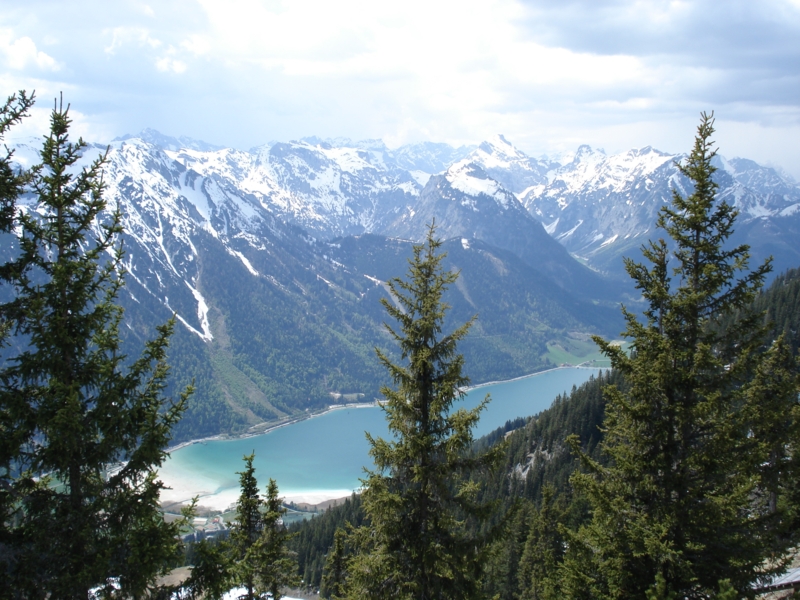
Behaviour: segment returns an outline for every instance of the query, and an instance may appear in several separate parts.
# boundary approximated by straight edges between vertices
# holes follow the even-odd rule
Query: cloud
[[[19,71],[23,70],[32,65],[39,69],[49,71],[58,71],[60,67],[56,60],[44,52],[38,50],[36,45],[30,37],[24,36],[13,40],[12,31],[6,30],[0,30],[0,52],[5,55],[5,61],[9,68]]]
[[[188,66],[182,61],[168,56],[164,56],[156,60],[156,67],[158,70],[163,72],[184,73]]]
[[[796,104],[800,83],[800,4],[795,0],[727,0],[724,5],[714,0],[677,1],[571,0],[555,3],[542,0],[526,0],[521,26],[527,37],[545,44],[600,55],[625,55],[639,58],[650,71],[695,72],[700,69],[713,73],[713,97],[718,102],[736,101],[743,90],[760,101],[782,104]],[[690,78],[681,82],[673,77],[683,96],[711,91],[711,87]]]
[[[614,151],[651,144],[667,151],[681,151],[691,139],[699,111],[716,109],[721,123],[739,123],[735,130],[770,140],[768,145],[752,139],[751,147],[774,162],[797,154],[792,133],[800,124],[800,0],[727,1],[724,6],[713,0],[411,0],[399,3],[352,0],[172,0],[156,3],[75,0],[67,11],[54,11],[54,0],[29,0],[24,9],[11,9],[0,16],[5,48],[17,40],[28,39],[61,67],[56,73],[37,64],[27,48],[22,69],[13,69],[6,51],[6,72],[0,78],[47,90],[71,89],[71,101],[102,129],[131,134],[147,126],[245,148],[273,139],[292,139],[307,135],[388,138],[393,144],[424,139],[473,143],[500,131],[531,151],[586,141]],[[747,138],[733,141],[737,153],[747,155]],[[792,157],[786,168],[800,176],[800,161]]]
[[[797,56],[800,51],[793,42],[800,20],[800,3],[783,0],[727,0],[724,7],[715,0],[565,0],[555,3],[544,0],[524,0],[525,13],[521,25],[529,35],[546,43],[602,54],[626,54],[640,56],[661,56],[682,57],[686,61],[729,66],[764,64],[773,57]]]
[[[180,43],[180,47],[184,49],[194,56],[201,56],[209,53],[211,46],[211,42],[207,37],[197,34],[191,34]]]
[[[152,49],[156,49],[163,45],[162,41],[151,36],[150,31],[144,28],[130,27],[121,26],[103,31],[106,36],[111,36],[111,41],[109,45],[104,48],[106,54],[112,55],[125,46],[130,44],[134,44],[138,47],[148,47]]]

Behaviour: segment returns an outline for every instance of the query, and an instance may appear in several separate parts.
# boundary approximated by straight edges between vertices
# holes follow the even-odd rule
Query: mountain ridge
[[[475,146],[454,147],[441,143],[423,142],[390,149],[380,140],[320,139],[312,136],[296,142],[272,142],[248,152],[229,150],[238,166],[218,173],[235,180],[237,169],[251,192],[262,195],[278,217],[307,229],[311,234],[322,238],[373,232],[393,236],[392,224],[399,223],[396,216],[413,209],[430,177],[444,173],[456,163],[474,163],[507,191],[516,195],[531,215],[576,258],[597,271],[622,278],[621,257],[627,254],[638,257],[638,248],[652,229],[659,208],[670,201],[674,189],[684,194],[689,186],[675,165],[686,157],[662,152],[650,146],[610,155],[582,144],[572,155],[532,158],[516,148],[504,135],[497,135]],[[786,231],[800,228],[800,185],[776,170],[742,157],[728,159],[720,154],[715,160],[720,196],[740,209],[739,225],[749,224],[748,229],[778,231],[787,256],[778,255],[777,268],[782,270],[800,262],[800,252],[786,242]],[[211,170],[215,165],[197,150],[183,154],[204,161]],[[765,258],[756,247],[756,260]],[[146,130],[150,140],[158,137]],[[171,145],[178,139],[165,137]],[[193,147],[204,143],[192,141]]]
[[[523,375],[568,360],[580,363],[592,354],[589,333],[614,337],[621,327],[615,303],[625,297],[622,288],[597,274],[619,254],[620,243],[610,239],[615,227],[628,227],[632,244],[645,240],[654,220],[641,232],[634,227],[654,215],[667,191],[684,185],[667,164],[675,158],[648,148],[615,159],[584,146],[566,163],[528,157],[500,135],[472,148],[426,143],[390,150],[381,141],[306,140],[269,143],[247,152],[147,131],[144,136],[116,140],[110,148],[104,178],[109,209],[121,208],[128,279],[122,300],[126,309],[125,332],[133,346],[146,340],[154,325],[174,316],[179,321],[170,355],[176,388],[195,380],[198,391],[177,434],[179,440],[223,432],[244,432],[257,424],[325,406],[343,393],[375,398],[383,376],[372,348],[392,346],[381,324],[385,318],[378,298],[387,297],[383,281],[404,274],[412,242],[420,240],[434,218],[450,255],[445,264],[463,274],[448,296],[456,317],[465,320],[479,312],[480,318],[463,348],[475,383]],[[775,251],[791,260],[800,231],[794,220],[796,185],[746,159],[730,159],[722,191],[743,206],[754,207],[740,229],[760,253]],[[35,164],[37,151],[30,143],[16,146],[20,165]],[[594,192],[576,197],[565,196],[570,186]],[[102,147],[91,145],[82,163],[91,161]],[[27,196],[20,207],[35,210],[35,198]],[[604,235],[586,246],[586,232]],[[582,221],[564,236],[569,219]],[[635,307],[636,295],[628,295],[625,302]],[[560,212],[551,221],[548,206]],[[626,179],[634,171],[645,178]]]

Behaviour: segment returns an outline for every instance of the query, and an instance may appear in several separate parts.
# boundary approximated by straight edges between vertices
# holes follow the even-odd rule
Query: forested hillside
[[[569,477],[578,464],[575,458],[564,441],[569,434],[578,434],[585,449],[595,456],[601,435],[599,427],[602,422],[604,404],[602,394],[603,386],[610,384],[621,384],[621,378],[614,374],[601,372],[597,377],[575,389],[567,396],[559,395],[550,408],[532,417],[521,418],[511,422],[475,442],[475,450],[479,452],[494,444],[505,442],[504,456],[501,466],[488,477],[480,480],[485,500],[497,500],[501,508],[498,514],[505,514],[518,508],[516,501],[520,500],[531,507],[540,505],[545,486],[551,486],[559,502],[568,505],[572,496]],[[333,542],[333,535],[337,527],[345,527],[348,522],[353,525],[360,525],[364,520],[359,496],[354,495],[343,504],[332,508],[308,521],[298,522],[290,527],[297,535],[289,544],[298,554],[299,565],[305,581],[310,588],[319,588],[326,556]],[[487,590],[499,591],[503,586],[494,579],[502,572],[516,570],[516,564],[510,564],[506,554],[519,560],[511,538],[505,537],[495,545],[493,575],[486,583]],[[524,542],[526,526],[517,525],[517,537],[522,536]],[[525,507],[521,512],[528,514],[531,510]]]
[[[400,272],[427,222],[435,218],[450,255],[447,266],[463,273],[448,297],[454,322],[479,314],[479,322],[461,348],[473,383],[528,374],[555,364],[584,362],[596,350],[588,341],[591,333],[613,338],[622,326],[615,304],[633,305],[639,300],[627,280],[610,282],[602,274],[621,271],[620,255],[636,256],[656,214],[674,191],[692,188],[673,162],[681,158],[648,148],[610,157],[584,146],[568,159],[531,158],[500,135],[469,149],[421,143],[390,150],[379,140],[360,142],[311,138],[289,143],[269,143],[246,152],[144,130],[139,136],[124,136],[111,144],[104,172],[106,201],[121,208],[127,277],[119,302],[127,309],[122,334],[128,356],[137,355],[153,326],[176,314],[177,326],[170,350],[174,390],[195,380],[195,392],[174,437],[181,441],[220,433],[240,434],[259,424],[322,408],[338,394],[362,394],[368,400],[376,397],[382,374],[373,354],[374,347],[388,347],[378,298],[386,295],[383,283]],[[751,243],[754,260],[773,253],[779,269],[796,261],[798,186],[773,170],[743,159],[717,162],[719,192],[741,211],[735,238]],[[13,146],[19,166],[36,164],[39,141],[22,141]],[[81,165],[103,152],[105,146],[86,146]],[[13,257],[13,235],[0,246],[0,259]],[[35,196],[24,192],[19,205],[35,213]]]
[[[292,415],[306,409],[317,410],[337,401],[332,394],[358,394],[363,402],[376,399],[384,377],[374,351],[376,347],[395,352],[382,325],[385,318],[379,299],[388,297],[384,283],[406,267],[412,243],[368,234],[314,245],[304,256],[312,265],[302,268],[296,260],[289,261],[285,277],[293,282],[293,289],[279,289],[267,279],[251,277],[237,259],[225,253],[209,253],[204,270],[218,275],[203,276],[205,297],[214,307],[208,316],[213,339],[204,340],[184,327],[176,327],[169,353],[175,389],[195,381],[195,391],[175,432],[178,441],[222,433],[241,433],[256,424]],[[569,348],[573,355],[565,360],[579,364],[591,346],[585,342],[591,332],[613,337],[622,324],[616,308],[578,299],[514,255],[473,239],[469,244],[455,238],[444,243],[446,269],[460,272],[459,280],[444,297],[452,307],[447,318],[448,325],[479,315],[475,326],[461,346],[472,383],[516,377],[560,364],[566,358],[550,352],[550,347]],[[137,302],[126,300],[127,317],[135,332],[146,331],[147,319],[169,318],[166,310],[151,302],[134,280],[129,287]],[[128,335],[131,345],[135,347],[136,336]],[[254,257],[253,265],[262,268]]]
[[[765,312],[765,321],[771,328],[769,333],[772,340],[783,334],[790,345],[794,354],[797,355],[800,348],[800,268],[795,268],[778,275],[772,285],[753,303],[753,309],[757,312]]]
[[[484,584],[486,596],[512,600],[528,597],[523,592],[531,586],[531,578],[545,567],[532,560],[546,548],[552,549],[554,560],[563,554],[557,549],[566,542],[558,522],[574,528],[587,520],[587,506],[584,499],[576,495],[570,480],[572,473],[581,466],[566,440],[571,435],[577,435],[582,449],[595,460],[603,461],[598,445],[601,440],[605,401],[602,388],[610,384],[626,390],[626,380],[617,372],[604,371],[566,396],[558,395],[550,408],[534,416],[521,418],[511,422],[475,442],[476,451],[501,442],[505,444],[502,466],[480,481],[485,499],[496,500],[500,508],[497,515],[506,515],[508,522],[503,537],[494,543]],[[289,544],[298,554],[298,560],[305,584],[311,589],[320,589],[326,556],[332,545],[335,530],[349,523],[356,526],[364,521],[359,496],[355,495],[344,503],[308,521],[295,523],[291,528],[297,535]],[[767,337],[773,339],[783,333],[792,344],[794,356],[798,356],[800,324],[800,269],[793,269],[779,275],[752,304],[751,309],[764,314],[765,322],[771,325]]]

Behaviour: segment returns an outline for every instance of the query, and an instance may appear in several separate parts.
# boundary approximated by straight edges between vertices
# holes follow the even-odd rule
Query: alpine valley
[[[385,280],[404,275],[413,242],[422,239],[432,221],[445,244],[447,267],[462,273],[448,295],[450,326],[479,317],[460,349],[473,383],[511,378],[565,363],[578,364],[598,358],[589,334],[615,338],[622,328],[619,301],[635,307],[638,298],[624,274],[622,256],[638,259],[640,245],[659,233],[654,227],[657,212],[676,191],[691,191],[675,165],[682,157],[645,148],[611,156],[582,145],[575,154],[557,159],[528,157],[500,135],[473,148],[423,142],[390,150],[380,140],[306,139],[240,151],[149,130],[111,142],[105,172],[107,210],[119,209],[123,216],[127,284],[121,298],[125,311],[126,340],[133,356],[158,325],[175,315],[177,323],[170,349],[174,391],[194,381],[195,391],[175,441],[223,433],[243,433],[338,402],[376,399],[387,378],[373,351],[376,346],[393,351],[379,298],[388,297]],[[750,243],[753,265],[773,255],[776,273],[800,264],[800,188],[790,177],[746,159],[717,157],[719,194],[741,211],[733,243]],[[35,164],[40,141],[16,144],[14,157],[23,167]],[[95,144],[83,156],[87,162],[106,150]]]

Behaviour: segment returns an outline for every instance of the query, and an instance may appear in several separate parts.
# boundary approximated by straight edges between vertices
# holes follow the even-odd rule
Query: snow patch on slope
[[[198,304],[197,309],[197,314],[201,327],[201,332],[186,321],[186,320],[179,312],[172,310],[175,316],[188,330],[196,335],[205,342],[209,342],[214,339],[210,329],[208,318],[208,306],[204,298],[197,289],[187,282],[184,282],[191,292]],[[169,298],[165,297],[164,302],[165,306],[171,310]]]
[[[485,195],[491,197],[503,208],[507,208],[509,201],[509,193],[497,182],[487,176],[480,168],[471,163],[463,161],[452,166],[446,173],[446,178],[453,188],[469,196],[475,196]]]
[[[600,248],[607,246],[614,243],[617,239],[619,237],[618,234],[614,234],[614,235],[603,242],[600,246]]]
[[[240,252],[235,250],[229,249],[228,251],[234,256],[238,258],[242,262],[245,267],[251,274],[255,276],[260,276],[259,272],[255,269],[247,258]]]

